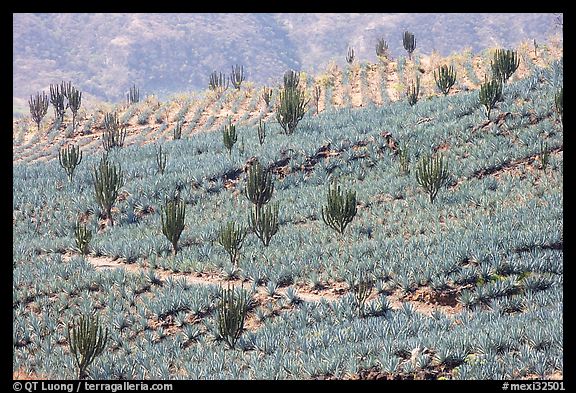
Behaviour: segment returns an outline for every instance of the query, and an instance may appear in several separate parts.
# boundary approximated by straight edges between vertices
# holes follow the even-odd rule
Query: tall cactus
[[[403,34],[403,46],[408,53],[410,61],[411,59],[412,54],[416,47],[416,40],[414,34],[406,30]]]
[[[71,352],[74,356],[75,362],[78,368],[78,379],[84,379],[88,376],[87,369],[104,350],[108,340],[108,329],[103,329],[100,325],[98,317],[88,316],[81,316],[73,328],[68,327],[67,336]]]
[[[54,108],[55,120],[63,123],[66,106],[65,101],[65,95],[60,85],[54,85],[50,84],[50,101]]]
[[[107,113],[104,120],[105,130],[102,140],[105,151],[109,151],[115,147],[123,147],[126,135],[127,134],[126,125],[120,123],[117,112],[113,113]]]
[[[493,60],[491,60],[491,67],[493,75],[493,78],[501,81],[505,84],[511,76],[512,76],[519,66],[520,59],[517,52],[511,50],[497,49],[494,54]]]
[[[173,248],[173,255],[176,255],[178,251],[178,242],[183,231],[186,211],[186,205],[184,201],[179,199],[177,200],[167,198],[164,206],[162,210],[161,219],[162,232],[171,243]]]
[[[300,73],[293,70],[290,70],[286,71],[283,78],[284,84],[284,89],[295,89],[299,86],[300,78]]]
[[[228,89],[229,84],[229,80],[222,72],[218,73],[214,70],[209,77],[209,89],[214,91],[220,96],[224,91]]]
[[[225,250],[229,254],[231,265],[237,266],[238,261],[243,242],[247,234],[247,230],[239,226],[237,228],[235,222],[228,222],[225,226],[220,228],[218,235],[218,242]]]
[[[555,107],[560,119],[561,124],[563,124],[563,87],[556,92],[555,97]]]
[[[164,174],[167,162],[167,155],[166,153],[162,151],[162,146],[160,145],[158,150],[156,153],[156,160],[158,171],[162,176]]]
[[[264,170],[259,162],[256,160],[248,170],[247,175],[244,193],[248,200],[259,208],[270,201],[274,190],[274,185],[272,179],[272,175],[268,170]]]
[[[316,108],[316,114],[320,113],[319,112],[319,102],[321,95],[321,86],[319,85],[315,85],[313,89],[313,98]]]
[[[87,230],[86,224],[84,224],[79,221],[77,221],[75,225],[75,236],[76,246],[83,256],[88,254],[88,245],[92,238],[92,233],[88,228]]]
[[[428,194],[431,203],[433,203],[440,188],[446,185],[449,179],[448,166],[441,154],[434,157],[428,155],[423,157],[419,162],[416,169],[416,179],[418,183]]]
[[[181,139],[182,131],[182,121],[178,121],[174,127],[173,132],[173,140],[177,140]]]
[[[72,132],[74,132],[76,124],[76,117],[81,105],[82,92],[71,86],[70,86],[67,91],[66,95],[68,99],[68,107],[71,109],[73,117],[72,122]]]
[[[118,196],[120,188],[124,185],[123,173],[120,165],[115,165],[109,162],[107,156],[104,156],[101,160],[98,166],[94,166],[92,178],[94,185],[96,199],[99,205],[104,211],[112,226],[114,225],[113,216],[112,218],[111,210]]]
[[[291,135],[306,112],[307,106],[309,100],[306,100],[304,92],[298,88],[286,88],[280,91],[279,103],[276,112],[276,119],[287,135]]]
[[[417,103],[420,91],[420,80],[419,76],[416,76],[416,81],[411,83],[408,87],[407,90],[406,95],[409,103],[411,107]]]
[[[271,105],[270,104],[271,99],[272,95],[272,89],[265,86],[264,86],[262,90],[262,97],[267,106]]]
[[[266,125],[260,118],[259,123],[257,129],[258,139],[261,146],[262,146],[265,141],[266,135]]]
[[[250,212],[249,219],[250,227],[256,235],[266,247],[270,244],[271,239],[277,232],[279,227],[278,216],[279,204],[274,202],[271,206],[267,205],[268,206],[259,207],[258,205],[254,205],[252,211]]]
[[[353,48],[352,47],[348,47],[347,55],[346,56],[346,60],[348,64],[352,64],[354,60],[355,56],[355,53]]]
[[[231,151],[234,145],[237,141],[237,137],[236,128],[234,124],[233,126],[231,119],[229,119],[228,124],[224,126],[223,131],[223,141],[224,145],[228,151],[229,155],[231,155]]]
[[[78,146],[70,145],[66,148],[59,149],[59,162],[66,172],[69,182],[73,181],[72,180],[73,174],[77,166],[81,163],[82,159],[82,152]]]
[[[488,120],[490,120],[490,115],[491,111],[495,106],[498,101],[502,98],[502,82],[498,79],[494,79],[488,82],[485,78],[485,82],[480,86],[479,94],[479,98],[480,104],[484,106],[485,110]]]
[[[243,66],[235,65],[237,66],[232,66],[232,73],[231,73],[229,78],[231,82],[235,89],[239,90],[241,86],[241,84],[244,80],[244,73]]]
[[[133,104],[137,103],[140,101],[140,97],[139,90],[136,86],[135,83],[129,90],[127,94],[127,105],[129,106]]]
[[[29,103],[30,113],[32,118],[37,125],[38,133],[40,130],[40,124],[43,118],[46,114],[48,109],[49,103],[49,98],[43,91],[42,94],[38,93],[34,96],[30,96]]]
[[[388,45],[385,39],[383,38],[379,38],[376,44],[376,55],[380,58],[384,59],[388,57]]]
[[[245,319],[248,309],[248,294],[244,289],[240,289],[238,293],[228,285],[227,289],[221,289],[220,296],[220,301],[218,305],[217,312],[218,331],[220,336],[224,339],[230,349],[234,348],[236,343],[243,331]]]
[[[436,73],[436,69],[434,72],[434,76],[436,84],[440,91],[446,96],[449,92],[451,88],[454,84],[456,80],[456,72],[453,66],[448,67],[447,65],[442,65],[437,69],[438,75]]]
[[[357,213],[356,200],[356,192],[350,190],[346,192],[342,191],[340,187],[335,180],[329,186],[327,197],[327,205],[322,208],[322,218],[325,224],[343,236],[344,231],[347,226],[353,219]]]

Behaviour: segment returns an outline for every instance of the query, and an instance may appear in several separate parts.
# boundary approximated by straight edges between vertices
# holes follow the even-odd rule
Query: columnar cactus
[[[231,82],[235,89],[239,90],[241,86],[241,84],[244,80],[244,75],[243,66],[241,66],[235,65],[237,66],[232,66],[232,73],[231,73],[229,78]]]
[[[412,106],[416,104],[418,100],[420,89],[420,80],[419,76],[416,76],[416,80],[415,83],[413,82],[408,86],[407,90],[406,95],[408,99],[408,103]]]
[[[46,114],[48,109],[49,103],[49,98],[43,91],[42,94],[38,93],[34,96],[30,96],[29,103],[30,113],[32,118],[37,125],[38,133],[40,130],[40,124],[43,118]]]
[[[385,39],[383,38],[379,38],[376,45],[376,54],[379,58],[384,59],[388,57],[388,45]]]
[[[186,211],[186,205],[184,201],[179,199],[177,200],[167,198],[161,214],[161,222],[162,232],[171,243],[173,248],[173,255],[176,255],[178,251],[178,242],[183,231]]]
[[[76,117],[81,105],[82,92],[71,86],[70,86],[67,91],[66,95],[68,99],[68,107],[71,109],[73,117],[72,122],[72,129],[74,133],[76,122]]]
[[[279,206],[278,203],[274,203],[270,206],[266,206],[260,207],[255,204],[250,214],[249,219],[250,227],[256,235],[267,248],[272,238],[277,232],[279,227],[278,222],[278,210]]]
[[[242,333],[246,316],[248,309],[248,294],[244,289],[240,289],[238,293],[229,285],[227,289],[221,289],[220,296],[220,301],[218,305],[217,312],[218,331],[220,336],[224,339],[230,349],[234,348],[237,341]]]
[[[65,100],[65,95],[62,90],[60,85],[54,85],[50,84],[50,101],[54,108],[55,120],[58,121],[63,122],[66,107]]]
[[[270,201],[274,190],[274,185],[272,181],[272,175],[268,170],[264,170],[259,162],[255,161],[249,169],[247,173],[247,181],[244,192],[248,200],[259,208]]]
[[[313,97],[316,108],[316,114],[320,113],[319,112],[319,102],[321,95],[321,86],[319,85],[315,85],[313,89]]]
[[[494,79],[490,81],[485,80],[485,81],[480,87],[479,94],[479,98],[480,104],[484,106],[485,110],[488,120],[490,120],[490,114],[495,105],[502,97],[502,83],[499,79]]]
[[[182,131],[182,122],[180,121],[178,121],[174,127],[173,132],[173,140],[177,140],[181,139]]]
[[[270,104],[270,103],[272,95],[272,89],[265,86],[264,85],[262,92],[262,98],[268,107]]]
[[[563,87],[556,92],[555,97],[555,107],[560,119],[561,124],[563,124]]]
[[[296,89],[299,85],[300,78],[300,74],[297,72],[293,70],[289,70],[287,71],[286,71],[283,78],[284,82],[284,89]]]
[[[108,329],[103,329],[100,325],[98,317],[88,316],[89,317],[81,316],[73,328],[68,327],[67,334],[68,342],[70,347],[70,351],[74,356],[75,362],[78,368],[78,379],[84,379],[88,376],[87,369],[104,350],[108,340]]]
[[[291,135],[296,128],[299,122],[303,117],[306,111],[308,102],[305,98],[305,95],[303,91],[297,88],[286,88],[280,91],[279,103],[276,112],[276,119],[286,134]]]
[[[235,124],[234,126],[229,118],[228,124],[224,126],[223,131],[223,142],[230,155],[231,155],[231,151],[234,145],[237,141],[237,136]]]
[[[129,106],[131,105],[139,102],[139,89],[137,88],[135,84],[130,88],[130,89],[128,93],[127,94],[127,105]]]
[[[123,147],[124,142],[127,132],[126,125],[121,124],[118,118],[118,114],[116,112],[112,113],[108,113],[105,115],[104,124],[106,129],[103,134],[103,138],[102,140],[105,151],[109,151],[115,147]]]
[[[347,55],[346,56],[346,62],[347,60],[348,64],[352,64],[354,60],[355,56],[355,53],[353,48],[352,47],[348,47]]]
[[[167,154],[162,151],[162,146],[160,145],[158,150],[156,153],[156,161],[158,169],[158,172],[162,175],[164,174],[167,162]]]
[[[75,227],[75,239],[77,248],[83,256],[88,254],[88,245],[92,238],[92,233],[88,228],[87,230],[86,224],[79,221],[77,221]]]
[[[257,129],[258,137],[259,142],[261,146],[262,146],[265,141],[266,133],[266,125],[260,118],[259,124]]]
[[[449,179],[448,166],[441,154],[434,157],[428,155],[421,158],[416,169],[416,179],[418,183],[428,194],[431,203],[433,203],[440,188],[446,185]]]
[[[94,185],[95,193],[97,202],[104,211],[112,226],[114,225],[113,216],[112,218],[111,210],[118,196],[120,188],[124,185],[123,173],[120,165],[115,165],[109,162],[107,156],[104,156],[97,167],[94,167],[92,178]]]
[[[71,182],[76,167],[81,163],[82,159],[82,152],[78,146],[70,145],[66,148],[59,149],[59,162],[66,172],[69,182]]]
[[[405,31],[403,35],[403,46],[408,53],[410,61],[411,59],[412,54],[416,47],[416,41],[414,36],[415,35],[408,31]]]
[[[454,84],[456,80],[456,72],[453,66],[448,67],[447,65],[443,65],[438,68],[438,76],[435,69],[434,76],[437,86],[442,93],[446,96],[449,92],[451,88]]]
[[[209,89],[214,91],[220,96],[228,88],[229,84],[229,80],[222,72],[218,73],[214,70],[209,77]]]
[[[501,81],[505,84],[519,66],[520,59],[517,52],[511,50],[497,49],[494,54],[494,58],[491,62],[491,67],[493,75],[493,78]]]
[[[343,236],[344,231],[347,226],[353,219],[357,213],[356,200],[356,192],[350,190],[346,192],[342,191],[336,181],[333,181],[331,185],[329,185],[327,196],[327,205],[321,208],[322,218],[325,224]]]
[[[400,174],[408,174],[410,171],[409,167],[410,161],[410,157],[408,145],[398,146],[398,155],[400,167]]]
[[[247,230],[239,226],[237,228],[235,222],[228,222],[226,226],[220,228],[218,235],[218,242],[225,250],[229,254],[231,265],[237,266],[238,261],[243,242],[247,234]]]
[[[354,280],[350,286],[352,291],[354,295],[355,304],[357,308],[359,317],[365,317],[365,305],[366,301],[370,295],[374,284],[372,279],[371,279],[361,272]]]

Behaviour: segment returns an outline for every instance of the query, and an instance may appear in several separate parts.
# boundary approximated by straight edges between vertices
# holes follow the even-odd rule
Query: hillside
[[[520,66],[508,82],[489,119],[479,101],[478,85],[489,68],[491,52],[419,56],[376,63],[361,62],[345,67],[334,64],[319,73],[300,76],[309,95],[313,84],[322,87],[318,109],[313,101],[292,135],[283,134],[274,117],[277,89],[269,106],[264,105],[259,87],[247,84],[238,91],[228,90],[220,97],[207,91],[181,95],[165,101],[152,97],[130,106],[118,101],[82,113],[77,132],[72,132],[68,113],[61,128],[53,126],[50,112],[39,133],[27,117],[13,123],[13,375],[19,378],[78,379],[68,328],[77,324],[79,316],[95,314],[109,335],[102,352],[85,373],[94,380],[243,379],[362,379],[563,380],[563,126],[556,100],[563,82],[563,46],[550,42],[534,57],[529,45],[519,45]],[[327,193],[335,180],[343,190],[356,192],[347,209],[350,222],[341,234],[329,226]],[[122,180],[108,218],[94,191],[95,174],[112,164]],[[245,191],[256,159],[270,175],[273,191],[259,214]],[[102,135],[104,114],[115,109],[128,128],[125,144],[103,156]],[[418,181],[427,156],[441,157],[447,172],[434,200]],[[247,229],[237,260],[230,257],[218,239],[228,221]],[[434,90],[432,70],[441,63],[454,64],[459,81],[446,97]],[[171,205],[184,209],[183,229],[176,250],[162,230]],[[59,148],[73,143],[79,145],[84,157],[69,180],[58,159]],[[224,147],[221,130],[228,117],[237,125],[238,139],[230,153]],[[406,85],[417,73],[422,79],[421,97],[410,107],[404,95]],[[222,321],[234,302],[244,318],[237,330]],[[265,228],[249,222],[273,214],[277,206],[278,216]],[[256,126],[262,119],[267,127],[265,140],[260,143]],[[173,129],[180,120],[183,138],[173,141]],[[81,248],[82,228],[90,232],[84,252]],[[225,300],[224,287],[234,292],[234,301]],[[161,170],[160,147],[167,160]]]
[[[117,102],[123,98],[131,85],[135,82],[147,96],[153,94],[163,99],[174,93],[206,88],[209,74],[214,70],[229,73],[233,64],[244,64],[248,80],[260,85],[277,81],[287,69],[303,70],[315,74],[326,68],[331,59],[343,67],[347,48],[352,45],[360,62],[376,61],[375,45],[378,38],[385,37],[394,58],[405,54],[400,34],[407,29],[413,31],[417,38],[417,54],[428,55],[435,51],[444,56],[470,48],[473,54],[494,47],[514,47],[525,41],[543,42],[558,31],[553,14],[174,14],[96,14],[13,14],[13,105],[15,114],[27,113],[27,98],[36,91],[47,90],[50,83],[71,79],[91,101]]]

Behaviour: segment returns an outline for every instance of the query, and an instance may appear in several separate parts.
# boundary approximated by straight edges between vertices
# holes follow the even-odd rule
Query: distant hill
[[[347,47],[352,45],[359,61],[376,60],[374,47],[378,37],[387,39],[392,56],[406,55],[400,37],[404,30],[411,30],[417,38],[417,53],[428,54],[435,50],[443,56],[470,47],[474,53],[489,47],[511,47],[523,41],[535,39],[540,43],[559,30],[553,14],[251,14],[13,14],[13,105],[15,113],[27,112],[26,101],[30,94],[47,89],[50,83],[71,79],[84,93],[87,98],[116,102],[123,100],[125,93],[134,82],[144,94],[154,94],[163,97],[172,93],[206,88],[209,74],[214,70],[229,73],[233,64],[244,64],[247,80],[259,83],[276,84],[288,68],[313,72],[324,69],[330,60],[344,65]]]

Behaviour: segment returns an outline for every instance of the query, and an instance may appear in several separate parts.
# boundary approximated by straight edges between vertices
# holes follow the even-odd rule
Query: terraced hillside
[[[104,111],[83,115],[76,135],[62,128],[35,135],[28,120],[14,125],[13,212],[13,372],[19,376],[57,379],[78,377],[66,329],[80,315],[97,314],[110,335],[104,351],[88,369],[89,379],[555,379],[563,378],[563,128],[554,103],[563,78],[561,50],[544,52],[535,60],[522,48],[521,68],[507,84],[489,122],[478,100],[477,86],[489,64],[488,56],[452,56],[459,75],[456,92],[444,97],[433,92],[431,71],[443,61],[432,58],[375,65],[360,65],[304,80],[309,89],[314,82],[322,86],[319,114],[310,109],[291,136],[282,133],[274,120],[275,98],[268,107],[261,100],[259,88],[247,86],[218,98],[209,94],[184,96],[161,104],[151,98],[127,108],[114,107],[129,126],[125,147],[113,149],[107,158],[120,166],[125,180],[112,210],[115,226],[110,224],[96,200],[92,175],[102,155],[101,132]],[[246,171],[255,158],[273,172],[274,191],[271,202],[279,205],[279,229],[266,248],[252,232],[247,235],[236,267],[217,241],[219,228],[229,220],[247,226],[250,203],[244,194]],[[248,312],[242,333],[232,350],[225,342],[217,324],[223,288],[229,285],[248,291]],[[336,178],[344,189],[357,191],[357,214],[341,236],[324,225],[322,212],[330,182]],[[448,164],[449,181],[432,204],[415,178],[419,162],[428,154],[442,155]],[[176,256],[161,229],[166,197],[185,201],[185,225]],[[71,142],[81,145],[83,158],[70,182],[57,158],[59,148]],[[422,75],[423,97],[411,107],[400,93],[415,71]],[[229,155],[219,131],[229,116],[238,126],[238,141]],[[78,219],[93,233],[87,256],[76,248],[74,229]],[[159,145],[168,158],[164,174],[159,173],[156,160]],[[268,135],[261,146],[256,129],[260,119],[267,121]],[[171,140],[175,120],[183,120],[182,140]],[[359,304],[360,283],[368,283],[366,304]]]

